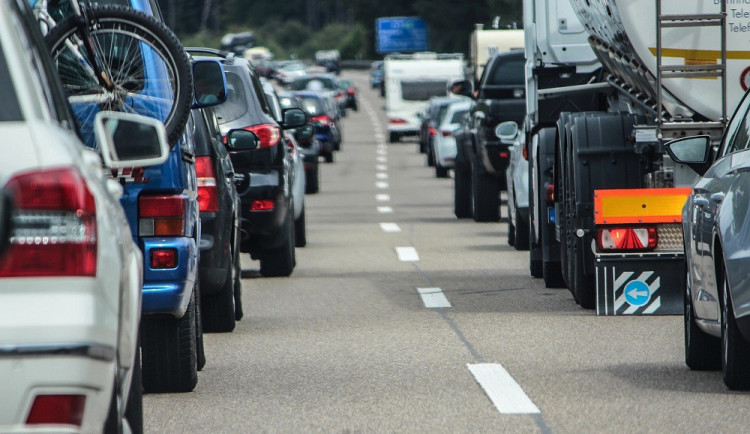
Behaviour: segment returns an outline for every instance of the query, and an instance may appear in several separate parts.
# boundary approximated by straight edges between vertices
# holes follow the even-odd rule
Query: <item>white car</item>
[[[514,121],[506,121],[497,126],[496,134],[501,143],[509,145],[510,160],[506,173],[506,179],[508,195],[507,203],[509,220],[508,239],[508,244],[514,246],[516,250],[528,250],[530,241],[529,232],[529,162],[524,154],[524,144],[525,136]]]
[[[158,145],[159,149],[146,149],[155,159],[131,158],[129,166],[165,161],[168,150],[163,124],[134,115],[100,113],[96,118],[97,139],[102,155],[84,146],[73,129],[75,125],[36,22],[23,2],[0,0],[0,95],[4,96],[0,113],[0,133],[3,156],[0,160],[0,188],[10,193],[14,209],[9,244],[0,261],[0,432],[102,432],[105,426],[121,426],[141,431],[142,415],[138,334],[141,301],[142,259],[118,199],[124,189],[107,175],[108,170],[123,167],[116,151],[122,142],[114,137],[142,138]],[[133,135],[133,128],[149,132],[148,136]],[[105,170],[102,160],[110,162]]]
[[[457,152],[457,146],[453,131],[459,127],[462,120],[469,112],[471,101],[466,98],[457,98],[456,102],[450,104],[440,120],[436,129],[436,133],[431,142],[432,150],[434,157],[435,169],[436,177],[441,178],[448,177],[448,173],[449,169],[455,167],[455,160]]]

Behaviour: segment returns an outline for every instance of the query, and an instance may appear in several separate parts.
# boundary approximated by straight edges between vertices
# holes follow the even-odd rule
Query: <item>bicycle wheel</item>
[[[89,21],[85,22],[81,16],[69,16],[57,24],[47,35],[46,39],[69,101],[78,120],[84,143],[96,149],[93,130],[93,117],[101,110],[131,112],[161,120],[165,125],[170,146],[175,144],[180,137],[186,124],[192,103],[192,76],[190,62],[179,40],[164,24],[145,14],[122,6],[101,6],[88,8]],[[93,49],[89,50],[84,44],[82,26],[88,26],[89,38]],[[99,65],[104,80],[97,76],[95,65]]]

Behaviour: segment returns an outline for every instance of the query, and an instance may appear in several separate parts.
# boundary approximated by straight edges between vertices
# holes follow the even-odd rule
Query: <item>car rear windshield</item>
[[[453,115],[450,121],[451,124],[455,124],[460,123],[464,118],[468,112],[468,110],[461,110],[453,113]]]
[[[402,81],[401,83],[402,99],[408,101],[426,101],[435,96],[444,96],[446,93],[446,88],[447,82],[444,80],[420,80],[416,81]]]
[[[23,118],[19,104],[3,52],[0,49],[0,95],[2,95],[2,104],[0,104],[0,121],[6,122],[23,120]]]
[[[525,61],[522,59],[503,62],[498,62],[493,70],[491,75],[486,84],[493,85],[524,85],[525,81]]]
[[[319,99],[314,97],[301,97],[303,104],[304,109],[312,116],[316,116],[320,115],[325,114],[325,110],[323,102]]]
[[[215,111],[221,123],[226,123],[241,118],[248,110],[248,97],[245,91],[244,84],[240,76],[232,72],[227,71],[226,74],[228,93],[226,102],[216,106]]]
[[[446,113],[448,109],[448,104],[444,104],[439,106],[438,107],[434,114],[433,122],[438,123],[444,118]]]
[[[323,89],[327,89],[331,90],[336,89],[336,84],[332,79],[321,77],[310,77],[306,78],[302,78],[294,81],[292,85],[292,90],[306,90],[310,89],[312,90],[316,88]]]

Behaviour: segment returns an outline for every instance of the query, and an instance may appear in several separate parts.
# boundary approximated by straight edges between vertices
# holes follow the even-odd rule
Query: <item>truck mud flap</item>
[[[680,254],[645,254],[641,255],[596,255],[596,313],[603,316],[626,315],[682,315],[684,308],[683,294],[685,290],[685,280],[686,272],[684,256]]]

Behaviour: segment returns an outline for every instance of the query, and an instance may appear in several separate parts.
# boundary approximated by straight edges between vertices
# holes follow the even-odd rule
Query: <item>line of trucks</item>
[[[499,221],[502,191],[507,192],[509,230],[508,241],[519,250],[529,250],[531,276],[543,278],[547,287],[567,287],[581,307],[595,309],[598,315],[682,314],[686,274],[681,218],[683,206],[697,175],[689,168],[672,160],[664,148],[668,141],[685,136],[708,135],[718,144],[728,120],[750,84],[750,51],[745,51],[750,31],[738,2],[726,0],[523,0],[523,30],[484,30],[478,27],[472,36],[472,72],[432,65],[429,75],[411,81],[430,81],[431,90],[417,96],[444,96],[446,79],[471,76],[473,100],[469,114],[455,134],[457,143],[454,211],[458,218],[472,217],[478,221]],[[420,55],[388,55],[385,60],[386,105],[390,141],[416,132],[418,125],[400,77]],[[521,42],[502,46],[488,42],[486,32],[524,32]],[[431,59],[462,61],[458,55],[432,55]]]

